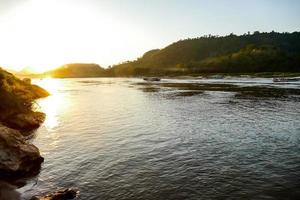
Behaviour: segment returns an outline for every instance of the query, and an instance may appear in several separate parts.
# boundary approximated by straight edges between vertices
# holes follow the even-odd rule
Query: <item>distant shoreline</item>
[[[26,75],[24,75],[16,74],[17,77],[24,78],[59,78],[63,79],[76,78],[135,78],[148,77],[173,78],[192,77],[190,78],[202,76],[203,77],[208,77],[218,75],[225,76],[238,77],[249,76],[249,78],[264,78],[285,77],[296,77],[300,76],[300,72],[256,72],[258,73],[252,72],[248,72],[250,73],[197,73],[193,74],[163,75],[154,75],[126,76],[71,76],[46,76],[42,74]]]

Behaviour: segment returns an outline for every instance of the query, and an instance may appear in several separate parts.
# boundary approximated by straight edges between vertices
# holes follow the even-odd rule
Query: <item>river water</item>
[[[164,80],[158,84],[148,84],[139,79],[103,78],[94,79],[52,79],[34,80],[35,83],[47,89],[53,95],[38,101],[36,108],[48,114],[46,121],[36,132],[32,141],[40,150],[45,159],[40,175],[29,181],[25,187],[19,189],[24,200],[34,195],[69,187],[79,188],[81,194],[79,199],[90,200],[121,199],[233,199],[300,199],[300,84],[273,84],[270,79],[191,80],[177,79]],[[198,88],[199,84],[213,84],[208,88]],[[228,84],[240,89],[228,89]],[[293,89],[286,93],[284,89]],[[252,88],[243,91],[248,86]]]

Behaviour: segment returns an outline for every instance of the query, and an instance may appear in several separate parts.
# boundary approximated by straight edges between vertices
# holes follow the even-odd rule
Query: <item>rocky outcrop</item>
[[[45,114],[40,112],[32,112],[32,111],[30,112],[14,114],[10,116],[9,116],[4,120],[3,120],[5,124],[6,125],[11,128],[23,131],[30,131],[36,129],[44,122],[45,118]]]
[[[20,187],[26,184],[26,181],[30,178],[38,175],[41,165],[44,160],[40,154],[38,148],[26,141],[24,136],[28,136],[33,133],[32,131],[40,126],[43,122],[45,118],[45,113],[37,112],[32,111],[33,106],[36,99],[49,96],[49,94],[46,90],[36,85],[32,85],[30,79],[25,79],[21,80],[12,74],[0,68],[0,200],[19,200],[20,196],[18,192],[15,191],[16,187]]]
[[[41,167],[41,164],[44,160],[40,154],[38,148],[32,144],[28,143],[25,139],[20,133],[21,132],[2,126],[0,123],[0,180],[7,180],[11,181],[15,179],[33,176],[38,174]]]
[[[70,200],[75,198],[79,195],[79,191],[74,189],[64,189],[66,190],[62,190],[54,192],[50,194],[48,194],[44,196],[35,196],[30,199],[31,200]]]
[[[25,79],[21,80],[12,74],[0,68],[0,122],[9,127],[15,129],[19,130],[23,132],[30,131],[38,128],[45,118],[45,114],[38,112],[33,112],[32,110],[34,103],[36,99],[49,96],[48,92],[42,88],[36,85],[31,84],[31,79]]]

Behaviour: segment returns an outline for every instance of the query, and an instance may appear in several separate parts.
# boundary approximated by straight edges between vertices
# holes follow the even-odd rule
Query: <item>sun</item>
[[[96,3],[91,1],[51,0],[29,0],[19,5],[0,19],[0,42],[1,46],[0,51],[1,58],[0,65],[4,65],[19,70],[29,66],[33,72],[44,72],[58,67],[67,63],[97,63],[104,67],[113,64],[127,60],[134,59],[149,48],[148,42],[150,41],[149,37],[138,27],[106,9],[100,2]]]

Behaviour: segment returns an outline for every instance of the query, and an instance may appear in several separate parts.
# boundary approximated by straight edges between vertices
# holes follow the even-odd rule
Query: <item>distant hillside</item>
[[[136,60],[116,65],[107,70],[110,75],[115,76],[160,75],[202,73],[224,73],[239,72],[243,73],[252,72],[291,72],[300,71],[300,32],[288,33],[278,33],[274,32],[268,33],[263,33],[255,32],[252,34],[246,34],[239,36],[232,34],[224,37],[212,36],[208,36],[192,39],[181,40],[170,45],[162,49],[155,49],[148,52]]]
[[[66,64],[58,68],[44,73],[44,75],[50,75],[51,77],[62,78],[70,78],[89,77],[96,77],[101,76],[103,75],[105,71],[103,68],[96,64],[75,63],[74,63],[70,64]]]

